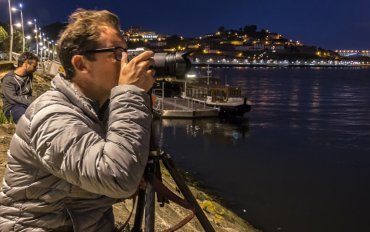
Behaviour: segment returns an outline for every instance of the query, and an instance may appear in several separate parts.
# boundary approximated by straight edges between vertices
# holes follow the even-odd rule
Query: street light
[[[42,35],[41,30],[42,32],[41,27],[39,27],[38,30],[38,43],[39,47],[38,45],[39,51],[39,53],[37,53],[41,56],[42,56],[41,52],[41,48],[42,42],[41,44],[42,40]]]
[[[23,16],[23,12],[22,8],[23,10],[23,5],[20,3],[19,5],[21,14],[21,18],[22,30],[22,34],[23,38],[22,43],[23,41],[22,46],[22,52],[26,51],[25,50],[25,41],[24,26]]]
[[[48,37],[47,40],[47,47],[48,55],[47,59],[50,60],[50,43],[51,43]]]
[[[39,47],[38,40],[38,32],[37,23],[36,25],[37,20],[35,19],[32,20],[34,21],[32,24],[32,21],[28,21],[29,26],[30,25],[33,25],[34,23],[35,40],[36,40],[36,55],[38,55],[38,45]]]
[[[9,57],[9,61],[12,61],[12,57],[13,43],[13,27],[12,20],[11,5],[11,0],[8,0],[9,10],[10,27],[10,42]]]
[[[45,43],[46,45],[46,40],[45,33],[42,33],[41,41],[40,45],[41,43],[41,60],[43,60],[43,58],[46,58],[46,48]]]
[[[11,9],[14,11],[20,11],[21,17],[21,21],[22,37],[22,52],[26,51],[25,50],[25,42],[24,27],[23,15],[23,11],[22,10],[23,6],[20,2],[19,7],[19,9],[14,7]]]
[[[41,28],[39,28],[39,36],[38,34],[39,40],[39,44],[38,42],[39,48],[40,60],[42,60],[43,52],[43,34],[45,33],[41,33]]]
[[[50,60],[50,41],[48,37],[44,40],[45,44],[45,56],[46,60]]]
[[[52,50],[52,60],[55,60],[55,45],[54,40],[51,40]]]

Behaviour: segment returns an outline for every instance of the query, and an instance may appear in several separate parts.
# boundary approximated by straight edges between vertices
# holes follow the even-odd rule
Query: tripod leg
[[[134,224],[132,229],[131,232],[142,232],[142,221],[144,212],[145,200],[145,190],[141,189],[140,188],[138,195],[137,209],[136,210]]]
[[[203,228],[206,232],[213,232],[215,231],[208,219],[201,208],[193,195],[188,187],[175,167],[174,163],[169,155],[169,154],[163,152],[162,155],[162,161],[166,168],[169,172],[186,200],[195,207],[195,214],[201,224]]]
[[[151,169],[151,171],[147,176],[150,181],[147,182],[146,187],[146,195],[145,214],[145,232],[152,232],[154,231],[155,223],[155,194],[152,183],[153,176],[153,170]],[[147,166],[148,169],[153,168],[154,168],[154,164],[152,163],[148,163]]]

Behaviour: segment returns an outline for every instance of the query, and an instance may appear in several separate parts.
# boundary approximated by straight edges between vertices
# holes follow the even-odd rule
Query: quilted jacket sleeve
[[[76,112],[76,110],[64,105],[53,104],[44,108],[35,114],[31,124],[31,143],[37,158],[49,172],[87,191],[115,198],[122,198],[130,196],[135,192],[144,172],[149,152],[149,147],[151,123],[151,112],[148,95],[135,86],[119,86],[112,89],[110,105],[110,115],[107,134],[105,139],[90,127],[91,122],[86,115]]]

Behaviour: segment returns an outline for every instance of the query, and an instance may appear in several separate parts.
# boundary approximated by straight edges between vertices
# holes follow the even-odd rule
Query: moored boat
[[[251,110],[250,104],[248,104],[247,97],[243,97],[241,94],[241,89],[237,87],[227,85],[215,84],[185,83],[184,91],[182,93],[181,98],[188,99],[197,102],[201,103],[218,108],[220,117],[241,117]]]
[[[242,92],[239,87],[221,84],[221,82],[219,78],[212,77],[212,73],[208,65],[207,71],[207,75],[202,77],[197,77],[195,74],[191,75],[191,78],[187,78],[183,85],[181,95],[182,98],[205,104],[205,105],[214,107],[218,109],[220,117],[241,117],[251,110],[251,106],[248,102],[246,96],[242,96]]]

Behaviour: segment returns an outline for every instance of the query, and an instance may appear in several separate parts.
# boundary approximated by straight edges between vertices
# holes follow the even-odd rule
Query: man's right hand
[[[151,51],[144,51],[144,52],[135,57],[130,61],[128,63],[127,53],[125,52],[122,54],[121,67],[119,79],[118,84],[121,85],[134,85],[142,89],[147,92],[151,89],[155,81],[154,76],[156,70],[149,69],[154,63],[153,57],[154,53]]]

